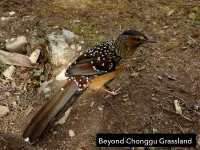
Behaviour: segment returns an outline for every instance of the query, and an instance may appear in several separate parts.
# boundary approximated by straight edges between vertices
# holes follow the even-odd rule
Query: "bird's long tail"
[[[33,142],[40,137],[43,132],[51,120],[55,119],[54,118],[65,106],[67,104],[73,99],[73,101],[77,98],[76,93],[77,95],[78,88],[75,82],[71,81],[69,81],[63,86],[62,90],[59,91],[59,93],[52,97],[48,102],[48,103],[43,106],[33,117],[28,125],[24,131],[23,136],[24,140],[31,143]]]

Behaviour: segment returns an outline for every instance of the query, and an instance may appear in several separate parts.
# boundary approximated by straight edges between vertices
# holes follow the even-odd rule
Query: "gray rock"
[[[64,35],[65,40],[70,42],[71,41],[74,39],[78,38],[78,36],[72,32],[68,30],[64,29],[62,31],[63,37]]]
[[[74,59],[81,50],[81,48],[80,44],[79,44],[73,40],[73,38],[77,40],[79,40],[74,37],[79,37],[72,32],[64,29],[63,28],[62,33],[58,32],[53,32],[47,35],[49,43],[49,46],[51,50],[50,57],[51,63],[55,65],[56,66],[68,65],[70,62],[74,60]]]
[[[18,36],[17,38],[13,38],[6,41],[6,49],[9,51],[16,52],[20,50],[21,51],[26,43],[27,43],[27,38],[24,36]]]

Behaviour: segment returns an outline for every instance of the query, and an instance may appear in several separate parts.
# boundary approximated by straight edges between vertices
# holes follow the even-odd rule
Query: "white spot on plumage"
[[[95,66],[91,67],[95,70],[97,70]]]
[[[30,141],[29,137],[28,137],[24,139],[25,142],[30,143]]]

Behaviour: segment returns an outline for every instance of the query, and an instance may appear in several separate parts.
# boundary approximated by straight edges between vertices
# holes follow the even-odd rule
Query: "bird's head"
[[[134,53],[138,46],[143,45],[141,44],[151,43],[155,43],[155,41],[150,40],[142,33],[138,31],[134,30],[127,30],[125,31],[121,34],[119,36],[117,40],[118,41],[118,45],[120,48],[119,54],[120,52],[122,56],[123,55],[127,55],[129,56]]]

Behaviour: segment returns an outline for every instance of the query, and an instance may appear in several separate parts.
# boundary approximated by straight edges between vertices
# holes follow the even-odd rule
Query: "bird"
[[[69,66],[66,70],[65,74],[66,78],[66,83],[61,89],[59,93],[54,96],[35,114],[26,127],[23,133],[23,137],[26,142],[32,143],[38,140],[51,121],[52,121],[67,104],[71,102],[72,103],[89,87],[94,89],[98,89],[102,88],[106,91],[111,94],[116,95],[117,93],[109,90],[105,88],[106,83],[113,79],[123,68],[121,62],[133,56],[137,48],[141,45],[147,43],[151,43],[156,42],[151,40],[144,34],[139,31],[133,29],[129,29],[124,31],[114,40],[105,41],[95,45],[94,47],[87,50],[82,54],[73,62]]]

